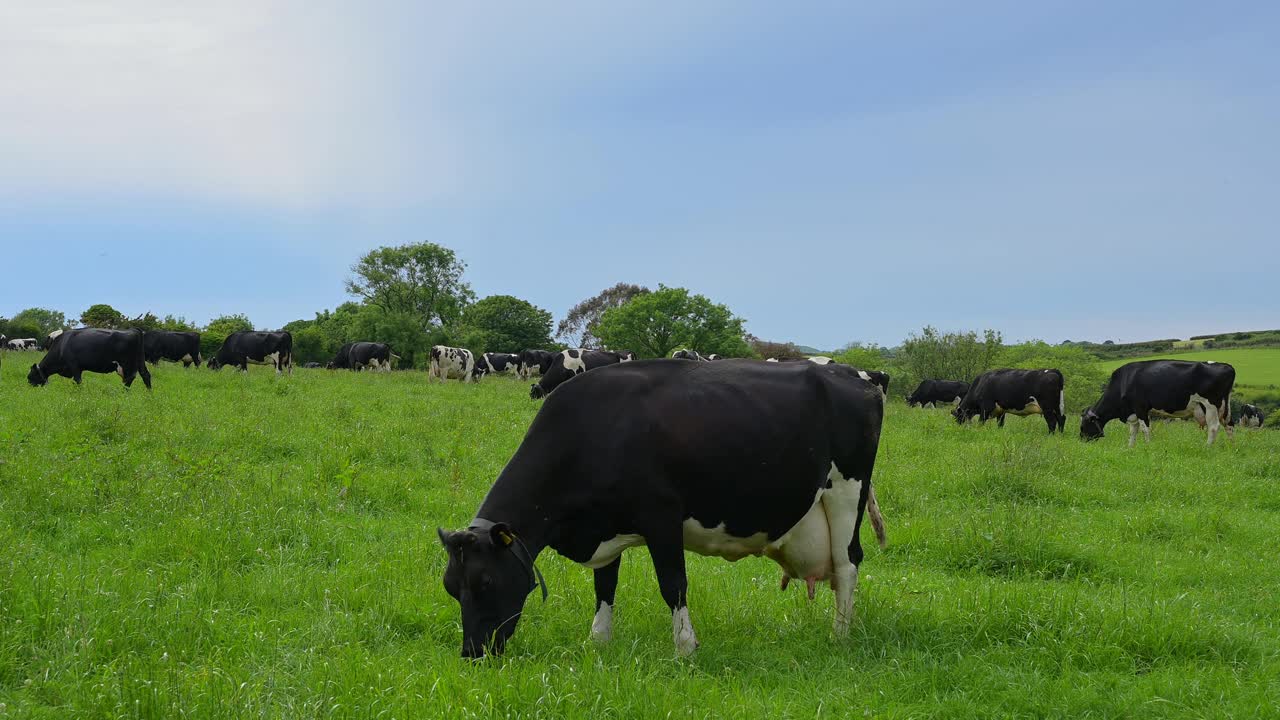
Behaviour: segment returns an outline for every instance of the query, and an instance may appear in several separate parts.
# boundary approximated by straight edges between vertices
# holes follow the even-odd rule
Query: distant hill
[[[1062,344],[1079,347],[1104,360],[1143,357],[1154,355],[1199,350],[1238,348],[1280,348],[1280,330],[1264,330],[1260,331],[1245,331],[1195,336],[1188,340],[1176,339],[1155,340],[1132,343],[1120,343],[1066,342]]]
[[[809,346],[800,345],[796,345],[797,349],[802,352],[811,355],[815,355],[822,354],[825,352]]]

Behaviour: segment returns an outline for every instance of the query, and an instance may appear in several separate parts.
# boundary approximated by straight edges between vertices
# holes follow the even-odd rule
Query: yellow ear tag
[[[500,532],[499,536],[503,543],[508,546],[511,545],[514,539],[512,535],[508,533],[504,532]]]

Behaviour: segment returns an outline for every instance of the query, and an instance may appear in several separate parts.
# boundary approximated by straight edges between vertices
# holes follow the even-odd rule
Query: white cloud
[[[7,3],[0,11],[0,195],[36,197],[54,191],[97,195],[171,193],[300,206],[336,200],[381,204],[446,190],[455,177],[454,146],[443,127],[432,127],[420,113],[414,119],[415,159],[430,158],[429,168],[409,160],[396,144],[408,132],[396,106],[388,102],[370,36],[358,20],[321,3],[243,1],[196,4],[132,2]],[[429,75],[412,90],[430,92]]]

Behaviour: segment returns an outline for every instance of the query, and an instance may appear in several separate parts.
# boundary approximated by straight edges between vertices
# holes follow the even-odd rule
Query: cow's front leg
[[[612,638],[613,609],[621,559],[621,554],[613,562],[594,571],[594,581],[597,609],[591,627],[591,638],[595,641],[601,643],[608,643]]]
[[[646,533],[645,537],[656,573],[662,595],[672,612],[673,637],[677,655],[688,656],[697,649],[698,643],[687,605],[687,578],[683,545],[683,530],[677,520],[673,525],[661,528],[657,533]]]

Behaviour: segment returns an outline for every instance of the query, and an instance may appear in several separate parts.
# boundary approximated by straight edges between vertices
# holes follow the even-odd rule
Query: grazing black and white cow
[[[555,359],[559,356],[559,352],[533,349],[524,349],[518,355],[518,366],[517,373],[521,379],[527,380],[535,376],[540,377],[546,373]]]
[[[1055,430],[1063,432],[1065,424],[1064,376],[1056,369],[999,369],[985,372],[977,377],[952,414],[961,425],[976,415],[983,424],[991,417],[998,417],[998,426],[1003,428],[1006,414],[1022,416],[1042,413],[1052,434]]]
[[[721,355],[713,353],[708,355],[704,358],[708,361],[718,361],[724,359]]]
[[[634,353],[597,350],[569,349],[558,354],[538,383],[531,385],[530,399],[538,399],[546,397],[561,384],[575,376],[600,367],[634,360]]]
[[[927,405],[935,407],[940,403],[951,404],[958,404],[969,389],[969,383],[961,381],[941,380],[923,380],[913,393],[906,398],[908,406],[919,405],[923,407]]]
[[[326,367],[330,369],[348,369],[354,371],[366,370],[390,372],[397,358],[388,344],[377,342],[351,342],[343,345]]]
[[[866,380],[879,388],[883,394],[887,397],[890,382],[891,378],[889,374],[883,371],[867,370],[856,368],[852,368],[862,379]],[[835,364],[834,360],[831,364]]]
[[[183,363],[184,368],[194,363],[198,368],[202,361],[200,353],[200,334],[196,332],[158,331],[145,331],[143,340],[145,360],[156,366],[160,360],[166,360]]]
[[[6,340],[6,348],[13,351],[38,350],[38,343],[36,338],[14,338]]]
[[[478,359],[476,371],[479,376],[501,374],[506,373],[514,375],[518,374],[520,366],[520,354],[490,352],[486,352]]]
[[[1129,446],[1133,447],[1139,428],[1150,442],[1150,417],[1205,418],[1209,445],[1213,444],[1221,424],[1231,422],[1230,398],[1235,378],[1234,366],[1225,363],[1170,360],[1148,360],[1126,364],[1114,370],[1100,400],[1082,414],[1080,435],[1083,440],[1093,440],[1103,437],[1103,428],[1111,420],[1123,420],[1130,425]]]
[[[428,380],[438,377],[442,384],[449,378],[458,378],[464,383],[478,380],[475,356],[470,350],[439,345],[435,345],[431,348]]]
[[[438,533],[448,555],[444,587],[461,604],[464,658],[501,653],[514,632],[528,594],[543,582],[533,563],[546,547],[595,571],[596,611],[590,634],[599,641],[610,640],[621,556],[626,548],[647,545],[662,595],[671,610],[676,652],[689,654],[698,646],[688,607],[685,550],[735,561],[748,556],[766,556],[781,565],[785,578],[830,583],[835,593],[835,634],[847,636],[863,550],[858,536],[865,508],[882,547],[884,528],[871,483],[883,418],[881,393],[847,367],[729,360],[714,364],[649,360],[602,368],[563,386],[541,408],[519,448],[500,474],[466,530]]]
[[[226,365],[237,367],[242,371],[247,372],[249,363],[273,365],[278,375],[286,368],[292,374],[292,337],[290,332],[238,331],[228,336],[213,358],[208,361],[207,367],[212,370],[217,370]]]
[[[79,385],[85,372],[120,374],[126,387],[130,387],[135,377],[140,375],[147,389],[151,390],[151,376],[145,365],[143,333],[138,329],[118,330],[91,328],[78,328],[64,333],[39,363],[31,366],[27,381],[33,386],[44,386],[50,376],[57,375],[70,378]]]
[[[1266,417],[1266,413],[1256,406],[1251,404],[1244,404],[1241,408],[1239,419],[1239,424],[1248,428],[1256,428],[1260,427],[1265,423]]]
[[[673,352],[671,356],[672,359],[685,359],[699,361],[709,361],[709,359],[703,356],[695,350],[689,349],[680,349]]]

